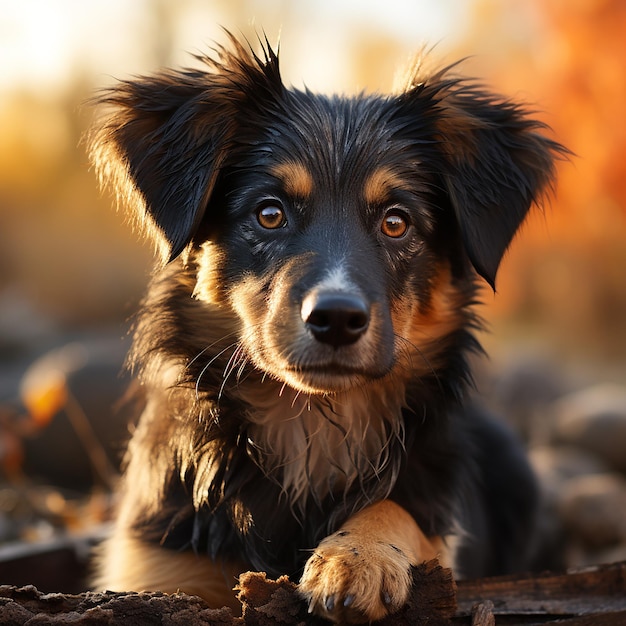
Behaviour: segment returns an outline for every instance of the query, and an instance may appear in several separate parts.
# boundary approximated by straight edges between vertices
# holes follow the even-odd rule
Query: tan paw
[[[407,601],[411,586],[411,563],[407,554],[400,548],[392,543],[387,543],[373,536],[366,536],[346,530],[340,530],[322,541],[307,562],[299,586],[299,592],[308,603],[310,612],[338,623],[365,623],[377,620],[400,609]]]

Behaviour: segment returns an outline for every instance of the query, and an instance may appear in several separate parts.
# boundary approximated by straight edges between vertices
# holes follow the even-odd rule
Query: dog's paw
[[[410,557],[397,546],[373,537],[363,537],[358,533],[342,530],[329,536],[322,541],[307,562],[299,586],[299,592],[308,603],[310,612],[335,622],[356,624],[374,621],[398,610],[404,605],[408,598],[412,582]]]

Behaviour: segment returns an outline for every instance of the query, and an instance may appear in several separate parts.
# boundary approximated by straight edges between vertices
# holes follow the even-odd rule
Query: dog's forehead
[[[351,180],[359,185],[368,204],[383,202],[393,190],[408,189],[407,177],[400,174],[400,169],[405,168],[414,160],[405,140],[398,135],[399,125],[393,116],[393,110],[388,99],[374,96],[353,98],[333,97],[296,93],[289,107],[284,110],[284,115],[277,124],[266,130],[267,144],[264,150],[271,175],[277,179],[288,194],[300,198],[307,198],[320,186]]]
[[[401,175],[397,169],[388,164],[374,164],[363,168],[362,178],[359,182],[363,199],[367,205],[380,205],[386,203],[393,194],[399,191],[414,191],[408,178]],[[306,200],[313,194],[316,184],[315,173],[307,162],[291,159],[277,163],[270,168],[271,175],[278,180],[285,191],[290,197]]]

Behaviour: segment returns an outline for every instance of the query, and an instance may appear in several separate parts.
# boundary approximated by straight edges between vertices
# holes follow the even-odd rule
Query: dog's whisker
[[[236,341],[233,342],[217,353],[205,364],[196,378],[196,400],[199,396],[199,390],[202,378],[221,357],[231,349],[233,349],[233,351],[223,368],[222,375],[221,391],[223,391],[225,383],[232,373],[233,368],[237,367],[241,363],[240,370],[236,378],[238,381],[248,361],[246,356],[244,344],[247,336],[252,336],[256,329],[252,327]],[[212,347],[220,343],[227,337],[233,336],[238,336],[240,332],[234,332],[225,335],[219,340],[206,347],[195,356],[187,365],[185,369],[189,369],[191,363],[197,360]]]
[[[238,346],[237,350],[239,352],[237,357],[229,360],[230,365],[224,372],[221,384],[217,395],[218,401],[222,396],[229,378],[235,370],[237,370],[236,379],[239,385],[239,381],[248,361],[244,351],[243,350],[239,351],[241,346]]]
[[[243,359],[238,369],[237,368],[236,380],[239,385],[242,381],[242,378],[244,374],[246,366],[248,365],[248,361],[247,359]]]
[[[294,408],[298,402],[301,392],[300,390],[296,390],[296,391],[293,395],[291,402],[291,408]],[[304,410],[304,405],[303,405],[301,410]]]
[[[185,370],[189,369],[192,365],[208,351],[217,345],[221,343],[227,339],[234,336],[237,337],[239,334],[237,330],[222,336],[210,344],[206,346],[191,359],[185,366]],[[238,342],[232,342],[227,348]]]
[[[230,357],[223,368],[222,377],[225,381],[228,378],[233,369],[237,367],[242,360],[245,362],[245,354],[241,342],[238,342]]]
[[[203,367],[196,379],[195,387],[196,399],[198,401],[200,394],[200,386],[202,378],[210,369],[214,362],[215,362],[225,353],[229,350],[238,346],[238,342],[234,342],[219,352],[208,361]]]

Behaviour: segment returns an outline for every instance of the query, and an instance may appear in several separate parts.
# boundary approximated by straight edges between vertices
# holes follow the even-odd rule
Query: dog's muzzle
[[[363,298],[357,295],[334,292],[313,292],[306,296],[302,303],[301,312],[302,319],[306,327],[319,342],[330,345],[335,349],[355,343],[366,332],[370,322],[370,308]]]

